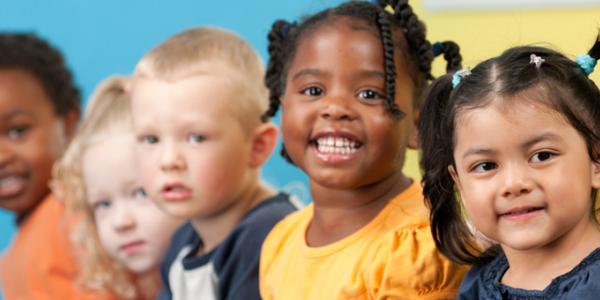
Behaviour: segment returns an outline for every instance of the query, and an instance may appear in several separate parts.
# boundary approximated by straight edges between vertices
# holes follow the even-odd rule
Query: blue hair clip
[[[590,75],[592,73],[597,62],[597,60],[589,55],[590,54],[582,54],[584,55],[580,55],[576,58],[576,62],[580,67],[586,76]]]
[[[468,68],[464,69],[462,69],[458,71],[455,72],[452,77],[452,87],[455,88],[459,85],[462,80],[463,79],[471,74],[471,70]]]

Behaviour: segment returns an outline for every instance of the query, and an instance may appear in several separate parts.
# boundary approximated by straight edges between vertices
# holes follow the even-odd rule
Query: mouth
[[[162,198],[170,202],[175,202],[184,201],[192,197],[192,191],[193,190],[182,184],[177,182],[172,182],[174,183],[169,183],[164,185],[160,192]]]
[[[525,220],[536,215],[537,213],[541,212],[546,208],[543,206],[526,206],[524,207],[519,207],[511,209],[508,211],[500,214],[499,217],[502,218],[518,221],[519,220]]]
[[[26,191],[27,185],[27,177],[22,175],[9,175],[0,177],[0,198],[12,198],[17,196],[21,194]]]
[[[138,252],[145,246],[146,242],[142,240],[134,240],[136,241],[131,241],[126,243],[119,246],[119,251],[124,253],[128,255],[134,254],[134,253]]]
[[[343,161],[350,159],[354,155],[363,147],[362,142],[352,135],[345,133],[340,133],[330,132],[317,135],[309,141],[309,145],[314,149],[320,159],[328,162]]]

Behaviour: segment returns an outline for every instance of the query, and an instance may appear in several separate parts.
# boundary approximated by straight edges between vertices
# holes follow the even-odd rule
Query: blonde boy
[[[136,67],[132,88],[134,129],[138,142],[137,148],[145,189],[164,211],[172,215],[189,221],[176,232],[161,271],[164,288],[158,299],[260,299],[258,289],[258,261],[262,242],[273,225],[295,208],[285,194],[278,194],[260,181],[259,167],[268,159],[276,143],[277,129],[270,121],[262,122],[261,116],[268,106],[267,90],[262,81],[264,73],[263,64],[256,52],[240,37],[225,30],[213,28],[193,28],[177,34],[146,54]]]

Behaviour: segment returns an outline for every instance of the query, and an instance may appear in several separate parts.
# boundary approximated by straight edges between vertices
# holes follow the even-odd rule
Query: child
[[[131,126],[131,116],[130,99],[125,90],[128,79],[120,77],[113,77],[100,84],[92,97],[81,125],[71,144],[54,170],[55,180],[53,187],[56,195],[66,202],[71,214],[79,219],[78,227],[71,232],[76,249],[80,251],[81,282],[88,288],[106,293],[112,293],[120,299],[154,299],[159,289],[159,266],[173,233],[180,222],[176,219],[164,213],[147,197],[141,186],[134,157],[135,140]]]
[[[427,84],[433,56],[431,46],[425,38],[425,28],[405,1],[384,8],[367,2],[350,2],[321,12],[296,25],[281,21],[276,21],[269,36],[270,59],[266,80],[271,92],[271,106],[267,116],[274,116],[280,103],[282,107],[282,132],[286,156],[309,176],[313,204],[281,221],[267,237],[261,255],[261,297],[268,299],[453,299],[465,270],[447,261],[436,249],[428,226],[428,211],[424,204],[419,183],[406,176],[402,171],[406,147],[415,147],[416,135],[414,124],[417,117],[420,95]],[[461,57],[454,55],[450,61],[455,64]]]
[[[164,291],[159,295],[159,299],[259,299],[258,286],[258,261],[262,241],[274,224],[295,209],[285,194],[277,194],[260,180],[259,168],[268,158],[276,142],[277,130],[271,121],[261,119],[261,114],[268,107],[267,91],[262,81],[264,70],[258,54],[243,40],[235,34],[217,28],[192,28],[172,37],[145,55],[136,67],[132,93],[135,130],[138,142],[138,154],[141,164],[143,184],[150,197],[154,199],[162,209],[172,215],[189,221],[176,232],[162,268]]]
[[[64,150],[76,126],[79,116],[80,94],[60,52],[44,40],[33,34],[19,33],[0,33],[0,207],[15,213],[18,227],[18,231],[11,245],[0,261],[0,289],[6,299],[80,299],[87,295],[76,287],[75,280],[77,273],[63,220],[64,206],[51,196],[48,184],[52,165]]]
[[[455,262],[475,264],[461,285],[459,299],[597,299],[600,289],[600,232],[594,214],[594,203],[600,183],[600,90],[587,76],[600,56],[600,40],[587,55],[577,59],[581,66],[555,51],[539,47],[516,47],[481,63],[469,72],[465,71],[443,77],[435,81],[423,107],[419,127],[423,152],[421,164],[424,170],[424,193],[432,209],[432,230],[439,249]],[[476,230],[500,245],[482,252],[468,227],[465,214]],[[461,196],[458,200],[455,196],[455,187]]]

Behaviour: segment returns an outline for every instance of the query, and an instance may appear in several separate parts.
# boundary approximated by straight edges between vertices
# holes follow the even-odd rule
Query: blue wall
[[[0,10],[0,30],[33,31],[46,38],[63,51],[79,85],[86,99],[99,81],[112,74],[130,74],[138,59],[147,51],[171,35],[192,26],[205,25],[221,26],[237,32],[254,45],[266,62],[266,36],[272,23],[279,18],[294,19],[340,2],[336,0],[320,0],[285,1],[269,0],[243,1],[239,0],[227,1],[175,0],[171,1],[139,0],[120,1],[116,0],[89,1],[71,0],[41,1],[22,0],[18,1],[4,1]],[[263,170],[263,177],[272,184],[298,194],[305,202],[309,199],[306,179],[300,171],[284,162],[280,157],[278,148]],[[0,210],[0,253],[9,245],[15,230],[11,215]]]

